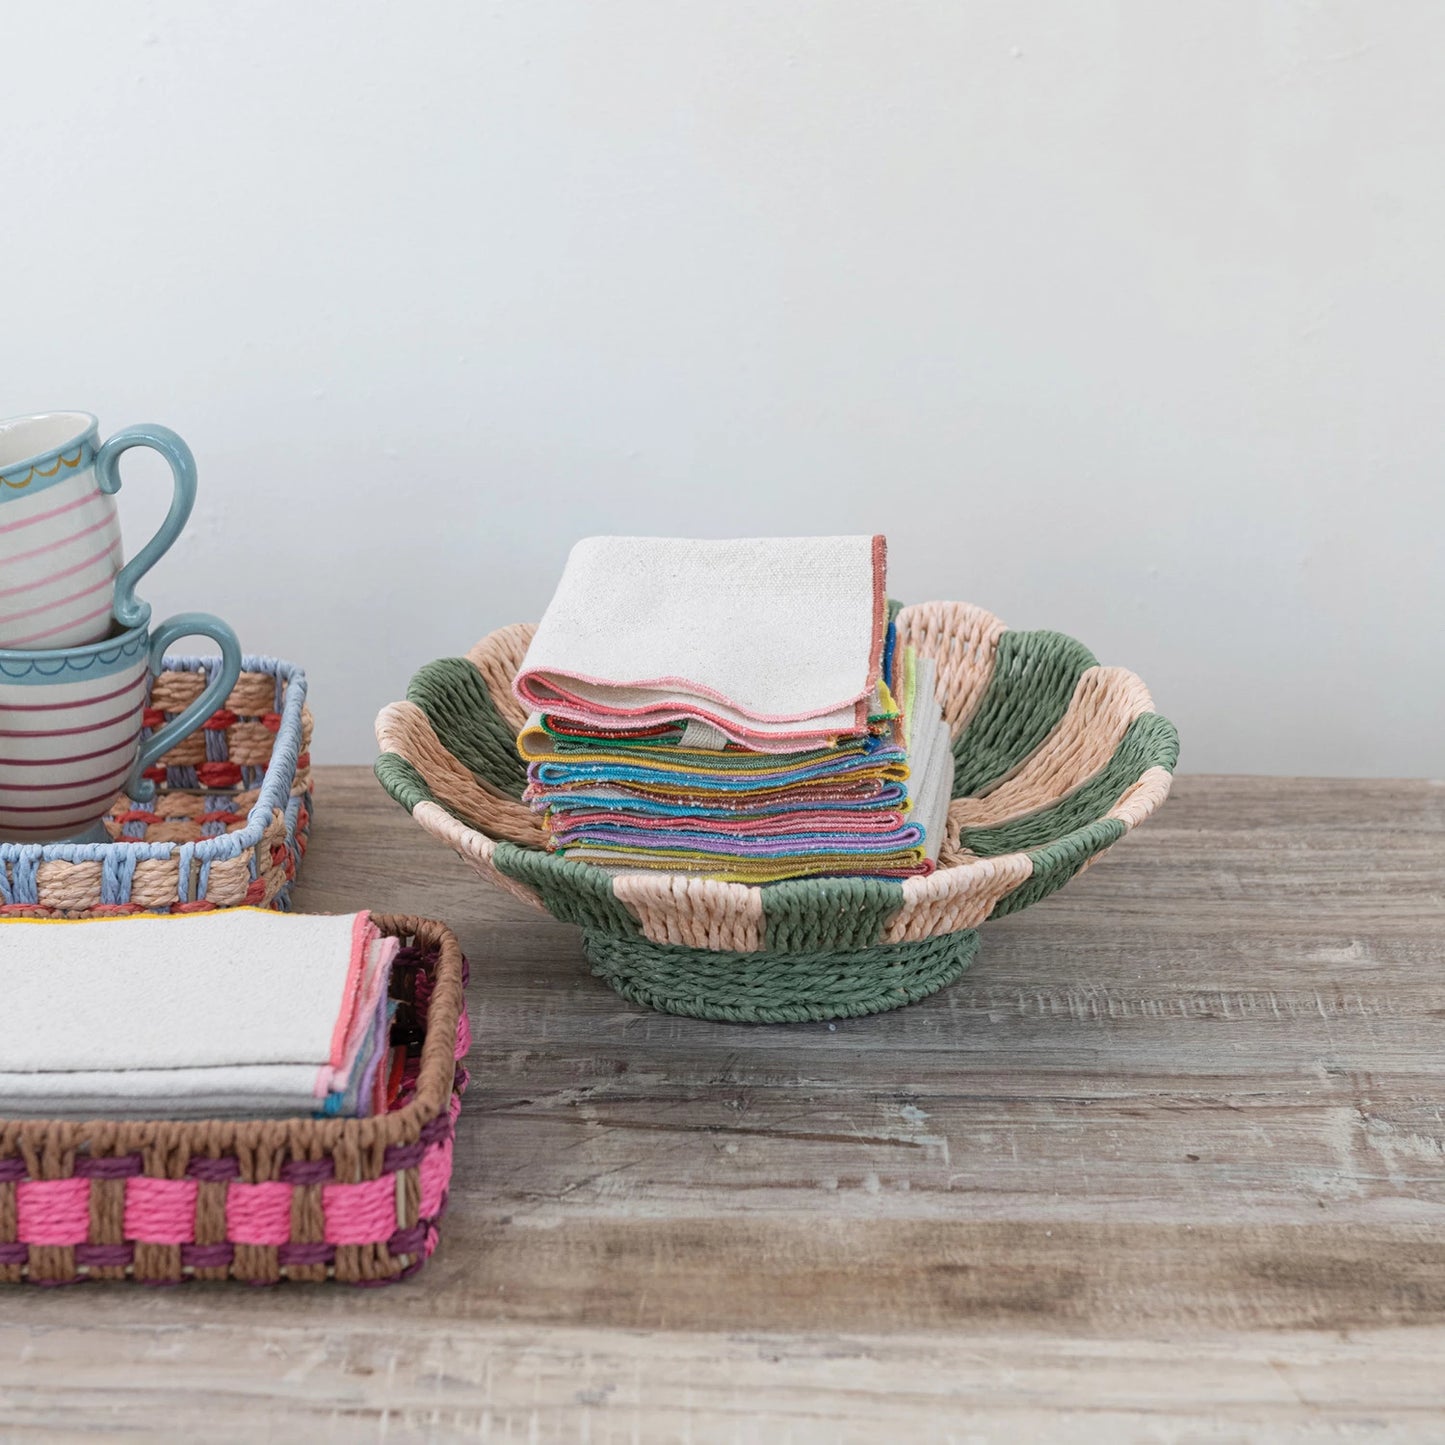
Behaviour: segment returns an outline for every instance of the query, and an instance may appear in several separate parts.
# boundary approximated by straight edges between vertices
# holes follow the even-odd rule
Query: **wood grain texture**
[[[369,906],[446,918],[472,956],[473,1081],[460,1122],[454,1183],[440,1251],[413,1282],[373,1293],[337,1288],[7,1291],[0,1302],[0,1437],[106,1430],[150,1438],[814,1441],[1442,1439],[1445,1423],[1445,785],[1182,777],[1165,811],[1047,903],[986,928],[975,969],[944,994],[897,1013],[832,1025],[732,1026],[644,1013],[589,977],[574,932],[489,889],[406,818],[361,769],[323,769],[298,905],[311,911]]]

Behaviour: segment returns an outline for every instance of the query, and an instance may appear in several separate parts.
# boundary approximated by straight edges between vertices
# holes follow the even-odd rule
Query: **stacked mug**
[[[171,546],[189,519],[197,490],[194,457],[179,435],[159,425],[130,426],[100,444],[96,418],[83,412],[53,412],[0,421],[0,844],[108,841],[103,821],[120,793],[145,803],[155,790],[145,773],[172,747],[222,707],[240,675],[241,653],[234,631],[216,616],[184,612],[152,627],[149,606],[135,595],[137,582]],[[175,482],[171,506],[158,532],[128,562],[123,555],[115,498],[120,486],[119,458],[133,447],[150,447],[167,459]],[[222,658],[201,695],[180,714],[143,738],[150,678],[175,640],[202,635],[218,644]]]

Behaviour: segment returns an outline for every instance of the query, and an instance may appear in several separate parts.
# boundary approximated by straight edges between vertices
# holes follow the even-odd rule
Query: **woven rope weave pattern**
[[[175,1284],[191,1277],[265,1283],[332,1279],[367,1284],[391,1282],[413,1273],[435,1249],[450,1178],[455,1124],[467,1078],[459,1063],[471,1045],[464,1004],[465,961],[451,931],[430,921],[377,916],[378,926],[406,942],[394,975],[393,994],[402,999],[399,1021],[412,1037],[399,1109],[362,1120],[311,1120],[143,1122],[0,1121],[0,1282],[65,1283],[101,1278]]]
[[[648,943],[584,928],[582,945],[595,974],[628,999],[671,1014],[732,1022],[787,1023],[862,1016],[885,1011],[919,1000],[958,978],[973,960],[979,940],[976,931],[953,932],[910,943],[883,944],[848,951],[794,952],[783,954],[741,954]]]
[[[154,800],[144,809],[119,795],[105,820],[110,844],[0,844],[0,916],[82,917],[141,911],[182,911],[242,905],[286,908],[295,874],[306,849],[311,817],[310,750],[312,727],[304,672],[291,664],[267,657],[245,657],[242,673],[224,708],[170,751],[148,774],[158,785]],[[176,658],[153,680],[145,716],[147,730],[176,715],[200,694],[216,659]]]
[[[1058,632],[1015,632],[981,608],[954,602],[904,606],[896,612],[898,640],[937,660],[939,697],[953,740],[956,784],[938,871],[925,878],[793,880],[760,888],[682,876],[614,874],[549,853],[540,820],[516,801],[517,759],[501,742],[523,724],[509,686],[532,632],[526,625],[510,626],[484,639],[463,659],[446,659],[421,669],[403,701],[384,709],[377,721],[377,776],[393,797],[483,876],[524,900],[584,929],[587,951],[614,987],[655,1007],[672,1007],[658,999],[686,993],[651,976],[681,949],[754,960],[760,971],[776,956],[837,957],[959,933],[1045,898],[1163,803],[1178,756],[1177,732],[1155,712],[1145,684],[1124,668],[1101,667],[1085,646]],[[852,1004],[841,985],[833,1001],[841,1012]],[[736,1017],[739,1005],[719,1006],[717,1017]],[[642,971],[625,977],[627,957]]]

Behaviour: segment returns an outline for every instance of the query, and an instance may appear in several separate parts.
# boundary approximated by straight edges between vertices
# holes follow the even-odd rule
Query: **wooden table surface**
[[[1445,784],[1183,777],[1162,813],[1049,902],[985,928],[978,962],[956,986],[905,1011],[833,1025],[729,1026],[656,1015],[625,1003],[586,972],[575,933],[487,887],[384,797],[364,768],[320,770],[314,835],[295,902],[309,911],[377,907],[449,920],[471,956],[472,1083],[460,1121],[454,1182],[440,1250],[412,1282],[375,1291],[309,1286],[7,1290],[0,1308],[0,1438],[101,1429],[145,1439],[796,1442],[870,1441],[1445,1439]]]

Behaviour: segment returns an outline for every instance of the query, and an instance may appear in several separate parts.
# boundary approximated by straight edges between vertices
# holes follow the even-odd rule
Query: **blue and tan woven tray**
[[[311,813],[310,745],[312,730],[305,673],[292,663],[250,655],[226,706],[172,750],[147,774],[156,784],[156,797],[144,807],[119,794],[103,822],[111,843],[0,843],[0,916],[82,917],[144,911],[183,911],[243,905],[285,908],[307,840]],[[144,721],[148,730],[179,713],[199,694],[218,658],[169,658],[153,685]]]

